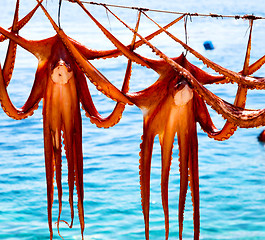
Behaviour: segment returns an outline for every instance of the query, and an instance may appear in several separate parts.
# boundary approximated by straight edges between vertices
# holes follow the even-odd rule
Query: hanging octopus
[[[62,205],[61,164],[61,130],[63,135],[68,166],[69,199],[71,211],[71,228],[73,221],[73,189],[76,184],[78,200],[78,208],[82,239],[84,228],[83,189],[83,165],[80,102],[93,123],[100,127],[109,127],[115,125],[119,120],[126,104],[134,104],[142,110],[144,117],[143,132],[140,156],[140,180],[143,212],[144,214],[146,239],[149,239],[149,223],[150,181],[152,150],[155,135],[159,135],[162,159],[161,186],[162,201],[165,217],[166,238],[169,237],[168,183],[174,137],[177,132],[180,152],[180,179],[179,216],[179,237],[182,238],[184,210],[188,184],[190,185],[194,210],[194,239],[199,239],[200,222],[199,217],[199,186],[198,163],[198,147],[196,127],[197,121],[207,134],[217,140],[227,139],[236,131],[236,126],[245,127],[254,127],[265,124],[265,110],[244,110],[247,88],[252,88],[264,89],[265,84],[264,78],[255,78],[248,76],[259,68],[264,62],[264,57],[249,67],[249,61],[251,41],[251,30],[243,70],[239,73],[235,73],[216,64],[205,58],[175,37],[167,32],[166,28],[181,20],[182,16],[158,31],[145,38],[137,33],[140,17],[140,13],[135,30],[131,29],[134,34],[132,42],[129,46],[125,46],[106,30],[84,7],[80,1],[76,0],[89,16],[113,43],[118,49],[103,51],[97,51],[89,49],[70,38],[54,23],[40,1],[37,7],[41,7],[50,20],[57,33],[54,37],[38,41],[29,41],[15,34],[24,25],[14,17],[14,23],[10,32],[0,28],[0,32],[5,38],[9,38],[11,44],[18,44],[37,57],[39,62],[32,91],[28,99],[22,108],[15,108],[9,98],[6,88],[10,78],[13,69],[13,64],[8,63],[0,74],[0,98],[3,109],[11,118],[22,119],[30,116],[37,107],[40,100],[43,99],[43,119],[48,208],[48,220],[51,240],[53,235],[52,228],[53,182],[55,168],[58,192],[59,208],[58,222],[59,224]],[[210,75],[188,62],[184,55],[171,59],[153,46],[149,40],[164,31],[185,48],[209,66],[222,75],[218,76]],[[122,54],[129,58],[123,86],[121,91],[114,86],[91,64],[89,60],[100,58],[116,57]],[[132,61],[154,70],[159,74],[159,79],[148,88],[136,93],[128,93],[131,68]],[[105,118],[100,115],[94,105],[88,89],[85,76],[105,95],[118,102],[112,114]],[[239,87],[234,105],[227,103],[206,89],[203,85],[219,82],[224,83],[229,81],[237,82]],[[204,100],[219,113],[228,120],[223,129],[217,130],[212,121],[205,104]],[[147,59],[137,54],[132,51],[143,43],[147,44],[162,60]],[[140,37],[141,41],[135,42],[135,36]],[[13,55],[12,50],[7,51]]]

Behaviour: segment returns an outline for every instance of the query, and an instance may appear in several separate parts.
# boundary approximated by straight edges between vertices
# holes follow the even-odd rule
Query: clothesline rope
[[[122,8],[135,10],[142,11],[149,11],[163,13],[176,14],[180,15],[195,16],[207,17],[218,18],[232,18],[237,19],[256,20],[260,20],[260,19],[264,20],[265,18],[265,17],[258,16],[252,15],[254,14],[238,15],[226,15],[210,13],[209,14],[197,13],[181,12],[164,10],[154,9],[144,8],[132,6],[128,6],[111,4],[100,3],[96,2],[86,1],[81,1],[82,3],[87,4],[112,7],[118,8]],[[73,0],[67,0],[65,1],[73,2]]]

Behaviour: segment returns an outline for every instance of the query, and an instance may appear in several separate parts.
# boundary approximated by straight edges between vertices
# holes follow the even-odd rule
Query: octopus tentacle
[[[44,133],[44,141],[45,161],[46,176],[47,188],[47,204],[48,218],[48,222],[50,234],[50,240],[51,240],[53,236],[52,223],[52,211],[53,199],[54,189],[53,185],[54,173],[54,158],[53,153],[52,138],[48,122],[47,116],[43,115],[44,121],[43,120],[44,128],[43,126]],[[45,103],[43,107],[45,108]]]
[[[12,76],[13,71],[14,67],[16,54],[17,44],[14,42],[10,40],[9,43],[6,57],[3,68],[3,77],[6,85],[7,87],[9,83]],[[17,33],[18,33],[17,25],[18,21],[19,4],[19,0],[17,0],[16,5],[15,13],[14,14],[13,23],[11,29],[12,32]]]
[[[179,209],[178,213],[179,227],[179,239],[182,239],[183,225],[184,217],[184,213],[186,198],[188,187],[188,153],[187,149],[186,151],[184,150],[188,148],[185,146],[188,146],[187,140],[188,140],[183,133],[179,132],[178,133],[178,143],[180,151],[179,154],[179,164],[180,180],[180,184],[179,203]]]
[[[174,140],[174,138],[176,131],[174,128],[174,123],[170,120],[166,125],[164,130],[163,132],[159,134],[159,138],[161,147],[161,160],[162,164],[161,175],[161,192],[162,204],[164,212],[165,222],[165,238],[168,239],[169,233],[169,219],[168,198],[168,188],[170,169],[172,158],[172,152]],[[168,118],[171,118],[170,114]]]
[[[155,134],[149,132],[146,125],[144,127],[144,132],[142,138],[142,143],[140,144],[140,148],[141,150],[139,154],[140,158],[139,163],[140,184],[141,194],[142,206],[144,218],[145,226],[145,234],[146,240],[150,239],[149,238],[149,218],[150,196],[150,180],[151,164],[152,152]]]
[[[227,121],[222,129],[218,133],[216,132],[212,134],[208,132],[208,136],[215,139],[216,140],[225,140],[229,138],[233,135],[237,128],[237,126]],[[246,87],[239,84],[237,92],[234,103],[234,105],[240,107],[244,108],[245,106],[247,93],[247,89]],[[243,77],[249,74],[249,64],[251,45],[251,38],[252,34],[253,20],[251,20],[250,23],[250,31],[249,38],[247,46],[246,54],[243,68],[242,73]]]
[[[198,81],[203,84],[224,83],[223,82],[224,77],[221,75],[214,75],[207,72],[190,63],[189,60],[188,62],[186,58],[183,54],[183,58],[185,58],[185,68],[194,76],[195,76]]]
[[[82,104],[82,108],[86,111],[86,116],[90,118],[91,123],[93,123],[97,125],[97,127],[102,127],[107,128],[113,126],[118,123],[121,118],[122,113],[125,109],[125,105],[122,103],[117,103],[112,113],[107,117],[102,117],[95,107],[87,85],[86,80],[83,74],[79,74],[77,73],[79,77],[78,76],[79,81],[79,85],[83,87],[79,87],[80,99]],[[125,76],[125,82],[127,78],[128,80],[128,76]],[[130,68],[130,66],[127,67]]]
[[[20,120],[32,115],[34,111],[38,108],[38,104],[43,96],[44,87],[43,84],[39,84],[39,82],[41,75],[41,71],[37,72],[36,75],[36,80],[34,84],[33,88],[28,99],[22,108],[16,108],[12,103],[9,97],[2,74],[2,70],[0,68],[0,100],[2,108],[7,115],[14,119]]]
[[[104,118],[91,118],[91,122],[96,124],[98,128],[99,127],[102,127],[107,128],[116,125],[120,120],[122,116],[122,114],[125,108],[125,105],[122,103],[117,103],[113,111],[108,117]],[[126,94],[129,90],[129,81],[131,76],[132,62],[129,58],[127,65],[126,71],[123,84],[121,91]],[[135,31],[138,31],[140,21],[141,13],[142,12],[139,12],[137,21],[135,29]],[[131,50],[133,50],[135,46],[136,35],[134,33],[133,38],[130,47]]]
[[[164,134],[159,134],[159,138],[161,147],[161,159],[162,163],[161,176],[161,190],[162,204],[164,212],[165,220],[165,238],[168,239],[169,235],[169,219],[168,198],[168,188],[170,169],[172,158],[172,152],[174,140],[175,133],[176,132],[171,130],[174,128],[174,122],[170,122],[166,127],[163,133]]]
[[[195,109],[200,109],[200,111],[196,111],[195,114],[196,123],[197,122],[199,123],[203,131],[204,131],[208,134],[209,133],[213,135],[214,134],[219,132],[218,130],[213,123],[210,115],[205,102],[204,101],[195,90],[194,93],[194,104]]]
[[[82,108],[86,111],[86,116],[90,118],[95,118],[95,117],[99,118],[101,117],[97,110],[96,109],[94,104],[87,84],[86,79],[84,75],[81,71],[74,71],[74,73],[76,77],[78,80],[78,85],[77,83],[78,91],[80,96],[80,100],[82,104]]]
[[[190,148],[189,165],[189,179],[191,191],[193,206],[194,229],[194,239],[199,239],[200,229],[200,222],[199,201],[199,179],[198,158],[198,144],[196,128],[194,128],[193,131],[192,136],[191,134],[189,145],[191,149]]]
[[[257,71],[258,70],[264,65],[265,61],[265,55],[259,59],[255,62],[249,66],[249,75],[250,75]]]
[[[105,95],[116,101],[119,101],[125,104],[131,104],[131,103],[128,98],[113,85],[106,79],[106,77],[101,74],[90,62],[86,61],[83,57],[74,46],[63,31],[63,30],[58,27],[49,14],[39,1],[40,0],[37,0],[39,3],[42,9],[54,28],[60,38],[70,53],[74,58],[76,62],[81,69],[86,75],[89,79],[97,88],[100,91]]]
[[[75,182],[74,175],[74,163],[72,159],[73,159],[73,153],[71,150],[70,152],[73,141],[73,136],[72,138],[73,132],[69,132],[69,129],[67,132],[67,128],[63,125],[63,129],[64,141],[66,157],[68,165],[68,177],[69,195],[69,202],[71,214],[71,223],[67,225],[71,228],[72,228],[73,224],[74,214],[73,200],[74,186],[75,185],[74,180]]]
[[[179,222],[179,239],[182,239],[183,225],[184,217],[184,213],[186,198],[188,187],[188,152],[186,151],[181,151],[185,149],[186,148],[187,150],[187,139],[182,139],[181,135],[179,135],[178,138],[178,142],[180,150],[179,157],[180,155],[179,162],[180,182],[179,204],[178,218]]]
[[[80,111],[77,111],[75,115],[75,121],[74,132],[73,137],[74,135],[73,142],[73,147],[74,151],[73,152],[74,160],[75,180],[76,187],[77,191],[78,201],[77,207],[78,207],[79,218],[81,230],[82,240],[83,238],[83,234],[85,226],[84,219],[84,212],[83,201],[84,197],[83,182],[83,162],[82,141],[82,135],[81,116]]]
[[[195,79],[189,78],[187,78],[187,80],[207,103],[209,105],[217,112],[230,122],[240,127],[245,128],[249,128],[263,126],[265,125],[265,109],[251,110],[253,109],[244,109],[233,105],[220,98],[204,87]]]
[[[200,221],[199,200],[199,179],[198,158],[198,144],[196,126],[195,121],[189,125],[189,127],[188,148],[189,148],[188,153],[188,161],[189,183],[191,191],[191,192],[193,207],[194,230],[194,239],[199,239],[200,229]],[[190,114],[188,117],[191,118]]]
[[[61,237],[59,230],[59,224],[61,220],[60,219],[61,214],[62,210],[62,185],[61,181],[62,177],[61,170],[62,165],[61,150],[61,132],[60,125],[59,125],[57,130],[58,130],[57,132],[53,132],[51,133],[53,141],[54,142],[58,142],[59,144],[57,147],[55,143],[53,143],[53,147],[55,163],[56,181],[56,183],[58,191],[58,195],[59,211],[58,215],[57,226],[58,233]]]

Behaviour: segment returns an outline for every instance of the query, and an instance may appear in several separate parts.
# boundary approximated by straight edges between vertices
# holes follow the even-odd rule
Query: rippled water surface
[[[89,121],[82,110],[84,170],[85,239],[110,240],[144,239],[144,223],[141,208],[139,180],[139,148],[142,132],[142,112],[134,106],[127,107],[119,124],[109,129],[99,129]],[[201,239],[265,239],[265,147],[256,140],[262,129],[239,129],[229,141],[220,142],[209,139],[198,125],[200,186]],[[50,239],[47,221],[46,192],[42,124],[42,103],[34,115],[25,120],[18,121],[8,118],[4,112],[0,111],[0,239]],[[188,19],[188,44],[212,60],[227,68],[237,71],[242,69],[248,35],[248,21],[241,20],[203,17]],[[105,3],[111,3],[175,11],[226,14],[251,14],[265,16],[263,0],[255,1],[206,1],[189,0],[183,1],[121,1],[109,1]],[[63,1],[61,24],[67,34],[88,47],[96,49],[113,49],[112,45],[81,10],[73,4]],[[19,47],[13,78],[8,90],[14,104],[19,107],[26,101],[32,86],[37,65],[35,57]],[[150,222],[150,240],[164,239],[164,221],[160,193],[160,145],[156,139],[152,162]],[[170,220],[170,239],[178,239],[178,203],[179,187],[178,152],[176,139],[171,170],[169,190]],[[127,60],[121,57],[116,59],[100,60],[92,62],[114,85],[121,87]],[[39,9],[31,21],[20,33],[23,37],[36,40],[54,36],[54,31]],[[132,35],[100,6],[88,6],[89,10],[119,39],[127,45],[130,41]],[[265,19],[254,22],[251,63],[265,54]],[[152,84],[158,76],[151,71],[134,65],[131,82],[131,91],[138,91]],[[178,56],[184,50],[163,34],[151,42],[171,57]],[[95,87],[89,84],[93,99],[100,112],[106,117],[112,110],[115,104],[98,92]],[[7,28],[11,25],[15,2],[0,0],[0,26]],[[193,239],[193,211],[189,192],[186,204],[183,239]],[[62,219],[70,220],[68,200],[67,167],[65,156],[63,154],[63,208]],[[208,88],[229,102],[233,102],[236,91],[236,85],[215,85]],[[77,208],[73,229],[69,229],[64,223],[60,224],[61,233],[64,239],[81,239]],[[263,91],[249,91],[247,108],[264,108],[265,104]],[[131,26],[135,26],[137,11],[121,9],[112,9]],[[153,13],[149,12],[151,16],[163,26],[174,19],[176,15]],[[152,23],[143,17],[139,29],[140,33],[144,36],[157,29]],[[58,0],[46,0],[45,5],[54,18],[57,19]],[[32,0],[21,0],[20,16],[24,16],[36,3]],[[183,22],[179,22],[170,30],[178,37],[185,39]],[[224,120],[209,108],[214,122],[218,127],[222,127]],[[53,210],[53,223],[57,221],[58,206],[56,188]],[[211,40],[216,48],[212,51],[205,51],[202,43],[207,40]],[[156,57],[148,47],[141,47],[138,52],[149,57]],[[189,54],[186,57],[194,64],[210,72],[203,64]],[[7,46],[7,42],[1,43],[0,54],[2,67]],[[265,76],[264,66],[255,75]],[[54,223],[54,239],[60,239]]]

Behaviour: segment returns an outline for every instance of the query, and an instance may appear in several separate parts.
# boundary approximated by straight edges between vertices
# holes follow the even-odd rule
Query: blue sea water
[[[109,129],[100,129],[90,123],[82,110],[84,173],[85,240],[144,240],[144,224],[141,206],[139,179],[139,148],[142,132],[142,112],[134,106],[127,106],[119,125]],[[220,142],[211,139],[198,127],[199,149],[201,239],[224,239],[257,240],[265,239],[265,147],[256,140],[262,129],[239,129],[228,141]],[[49,239],[46,193],[42,124],[42,104],[32,117],[20,121],[12,120],[0,109],[0,239],[21,240]],[[212,60],[225,67],[238,72],[242,69],[248,36],[248,21],[229,18],[192,17],[187,24],[188,42],[191,46]],[[167,1],[135,1],[109,0],[104,3],[118,4],[183,12],[214,13],[229,15],[238,15],[253,14],[265,17],[263,0],[255,1],[239,0],[209,1],[205,0]],[[63,2],[61,17],[61,24],[66,33],[83,44],[94,49],[110,49],[114,47],[78,7],[68,2]],[[37,65],[36,58],[19,47],[13,77],[8,90],[14,104],[19,108],[25,102],[31,90]],[[160,146],[156,138],[153,152],[151,182],[150,239],[155,240],[164,239],[164,219],[160,191]],[[169,189],[170,223],[170,239],[178,239],[178,207],[179,183],[177,139],[176,139],[171,170]],[[127,60],[121,57],[116,59],[91,61],[114,85],[121,87]],[[33,40],[46,38],[54,35],[54,31],[39,9],[31,22],[20,31],[21,36]],[[90,11],[121,41],[128,44],[132,34],[120,24],[101,7],[87,5]],[[251,58],[251,64],[265,54],[265,20],[254,21]],[[131,82],[131,91],[138,91],[152,84],[157,78],[157,74],[134,64]],[[162,34],[151,42],[171,57],[179,56],[184,50],[165,35]],[[112,110],[115,104],[97,91],[93,85],[89,84],[94,102],[102,115],[107,116]],[[183,239],[193,239],[193,213],[190,192],[188,192],[185,214]],[[0,26],[7,28],[11,25],[15,2],[0,0]],[[71,220],[68,202],[67,165],[63,154],[63,208],[62,219]],[[237,85],[212,85],[209,89],[229,102],[233,102]],[[64,223],[60,223],[60,232],[64,239],[81,239],[77,209],[73,228],[69,229]],[[248,91],[247,108],[265,108],[264,91]],[[124,9],[112,9],[131,26],[135,25],[137,11]],[[177,15],[147,12],[163,26],[174,19]],[[144,36],[156,30],[155,26],[143,16],[139,31]],[[57,19],[58,0],[48,0],[43,3],[55,19]],[[35,1],[21,0],[20,16],[24,16],[35,5]],[[58,210],[57,191],[55,187],[55,197],[53,212],[54,239],[60,239],[55,226]],[[171,28],[171,32],[185,40],[183,20]],[[222,117],[209,108],[214,123],[220,128],[225,124]],[[157,58],[148,47],[141,47],[137,52],[149,57]],[[188,54],[187,58],[194,64],[211,73],[200,61]],[[7,42],[3,42],[0,48],[0,60],[3,67]],[[215,48],[212,52],[204,50],[203,45],[204,41],[212,41]],[[254,75],[265,76],[265,66]]]

